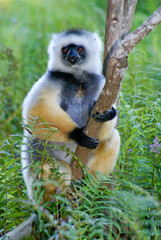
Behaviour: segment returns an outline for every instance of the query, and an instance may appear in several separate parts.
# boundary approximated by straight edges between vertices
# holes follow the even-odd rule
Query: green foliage
[[[26,195],[26,192],[24,187],[24,183],[22,178],[20,162],[20,153],[19,155],[20,147],[20,136],[10,136],[0,147],[0,157],[1,155],[0,164],[0,189],[1,187],[0,196],[0,229],[5,232],[12,229],[15,225],[17,225],[24,220],[24,218],[29,216],[29,212],[27,208],[23,206],[22,201]]]
[[[150,152],[150,146],[153,142],[156,136],[160,138],[160,134],[161,124],[160,122],[161,110],[160,100],[161,96],[159,90],[160,84],[159,86],[160,80],[158,75],[153,72],[153,68],[149,74],[149,78],[147,78],[146,73],[147,73],[146,69],[141,69],[139,54],[137,49],[130,58],[129,61],[131,64],[125,77],[123,85],[123,89],[125,89],[125,94],[121,93],[121,100],[119,117],[119,128],[123,144],[121,151],[118,173],[120,178],[120,174],[129,181],[130,180],[143,187],[155,195],[159,196],[161,199],[160,190],[161,187],[160,176],[161,165],[160,160],[160,153]],[[150,175],[150,179],[146,177]],[[124,176],[123,172],[126,173]]]
[[[1,127],[0,152],[0,236],[13,228],[29,216],[31,212],[36,212],[39,217],[39,222],[31,239],[70,239],[74,240],[101,239],[139,239],[143,240],[156,239],[161,239],[161,209],[160,205],[161,195],[161,170],[160,153],[152,151],[151,145],[158,144],[154,142],[157,136],[161,143],[160,131],[161,127],[160,118],[161,114],[160,95],[161,86],[160,67],[161,57],[160,46],[161,32],[159,26],[144,40],[134,49],[129,58],[129,67],[125,75],[120,99],[119,116],[119,131],[121,135],[121,150],[115,172],[112,179],[106,176],[98,175],[98,180],[86,175],[82,183],[73,185],[76,191],[70,202],[58,189],[51,204],[45,203],[43,207],[39,207],[44,190],[41,190],[41,184],[35,183],[39,191],[37,203],[33,205],[29,204],[21,172],[20,153],[21,137],[21,105],[24,97],[32,85],[46,71],[47,59],[46,49],[52,33],[61,31],[67,28],[74,27],[86,28],[93,31],[97,30],[103,38],[104,33],[106,13],[106,1],[92,0],[88,1],[71,0],[67,1],[47,0],[0,0],[0,30],[1,34],[0,53],[0,123]],[[153,1],[139,1],[133,23],[133,29],[139,26],[161,3],[157,0]]]
[[[160,212],[160,205],[150,194],[139,187],[120,179],[119,181],[115,181],[106,176],[98,174],[97,179],[92,177],[91,175],[85,175],[85,179],[83,180],[81,185],[79,184],[74,185],[76,193],[71,193],[74,200],[72,201],[67,200],[60,192],[55,194],[53,203],[46,203],[40,207],[38,206],[32,206],[33,209],[37,209],[37,213],[39,218],[39,224],[37,227],[35,234],[35,239],[40,239],[39,236],[43,239],[70,239],[74,240],[81,239],[79,240],[92,239],[108,239],[112,240],[119,239],[139,239],[137,240],[158,239],[161,237],[160,226],[161,221]]]

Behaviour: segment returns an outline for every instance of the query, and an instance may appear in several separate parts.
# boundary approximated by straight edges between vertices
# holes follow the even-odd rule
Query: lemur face
[[[49,71],[57,70],[71,73],[71,71],[76,74],[81,71],[85,71],[97,73],[101,73],[102,66],[101,59],[102,42],[97,33],[93,33],[85,30],[69,30],[57,34],[53,34],[52,38],[49,45],[48,50],[49,57],[48,68]]]
[[[62,57],[65,62],[65,63],[73,65],[77,64],[81,64],[85,58],[86,56],[86,52],[85,48],[81,45],[70,44],[66,46],[65,46],[61,49],[62,53]]]

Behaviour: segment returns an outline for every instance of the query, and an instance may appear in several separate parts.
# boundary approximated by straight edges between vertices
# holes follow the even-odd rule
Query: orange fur
[[[90,172],[95,175],[96,172],[100,171],[101,173],[108,174],[113,170],[116,163],[117,157],[119,152],[120,140],[119,134],[117,130],[115,129],[113,129],[112,136],[110,140],[107,140],[100,143],[97,149],[93,151],[92,155],[89,160],[87,164],[88,169],[89,167],[89,172]]]
[[[68,132],[72,131],[76,126],[76,125],[72,120],[72,119],[65,116],[66,115],[68,115],[66,113],[60,110],[61,111],[57,112],[57,116],[55,113],[55,115],[48,111],[47,107],[42,105],[43,104],[38,104],[29,112],[29,116],[30,116],[33,118],[36,116],[37,119],[35,128],[34,129],[34,134],[39,136],[39,137],[44,139],[48,137],[51,132],[52,128],[56,128],[61,131],[55,132],[51,135],[49,140],[56,141],[64,142],[68,142],[69,140],[68,136]],[[28,121],[31,122],[29,117],[29,119]],[[66,123],[66,128],[65,126]]]
[[[113,130],[117,122],[117,118],[115,118],[111,120],[104,123],[99,134],[98,138],[101,142],[111,138],[112,134],[113,134]]]
[[[52,167],[53,166],[48,163],[46,163],[41,167],[40,165],[40,167],[42,170],[38,178],[45,181],[44,185],[43,185],[46,191],[45,192],[44,197],[44,201],[48,201],[52,200],[58,186],[61,190],[61,193],[65,191],[67,186],[70,185],[71,179],[71,169],[69,165],[65,162],[60,160],[55,161],[58,163],[59,167],[59,172],[63,174],[59,179],[54,178],[52,171],[51,172]],[[52,182],[49,180],[51,179],[55,180]]]
[[[37,120],[34,133],[35,134],[44,139],[50,134],[51,130],[52,127],[56,128],[61,131],[55,132],[50,136],[49,140],[56,141],[65,142],[69,142],[68,133],[75,129],[77,126],[76,124],[66,112],[60,107],[58,103],[59,99],[59,96],[57,92],[53,92],[49,90],[44,90],[39,97],[40,98],[36,103],[36,104],[30,108],[27,114],[28,116],[28,123],[32,124],[31,123],[31,117],[34,118],[36,117]]]

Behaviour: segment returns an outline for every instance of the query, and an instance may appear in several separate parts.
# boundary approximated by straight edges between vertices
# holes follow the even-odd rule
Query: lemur
[[[76,150],[77,145],[92,149],[87,165],[90,172],[94,174],[98,171],[108,175],[114,168],[118,156],[120,145],[120,139],[119,132],[115,129],[117,118],[115,105],[110,110],[103,113],[96,113],[91,116],[97,121],[104,122],[101,130],[97,139],[86,135],[83,131],[91,114],[93,107],[97,100],[105,84],[105,79],[101,72],[101,57],[102,43],[100,38],[97,33],[93,33],[82,29],[72,29],[53,35],[48,48],[48,52],[49,58],[47,70],[43,76],[35,83],[27,95],[23,103],[23,107],[24,135],[22,149],[22,168],[24,180],[26,184],[29,198],[34,199],[33,194],[32,185],[35,178],[31,162],[42,161],[42,157],[41,150],[44,150],[44,142],[48,141],[45,149],[48,153],[49,157],[56,161],[60,173],[62,173],[61,179],[63,180],[62,189],[71,183],[72,176],[70,164],[71,164],[71,155],[66,156],[66,152],[62,151],[60,147],[65,145],[73,151]],[[51,174],[51,167],[47,156],[42,166],[41,178],[46,180]],[[56,188],[54,185],[45,183],[46,195],[52,196]],[[51,128],[59,130],[52,132]],[[33,150],[32,154],[30,153],[31,147]],[[36,119],[36,125],[33,119]]]

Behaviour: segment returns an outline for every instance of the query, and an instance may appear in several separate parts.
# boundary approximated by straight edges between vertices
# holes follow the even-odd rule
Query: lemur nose
[[[73,55],[70,55],[69,58],[71,59],[73,59],[77,56]]]
[[[77,62],[78,58],[78,57],[75,51],[73,50],[71,50],[68,55],[68,58],[67,58],[70,63],[75,64]]]
[[[71,50],[68,56],[69,56],[70,59],[73,59],[77,57],[77,53],[76,55],[75,51]]]

